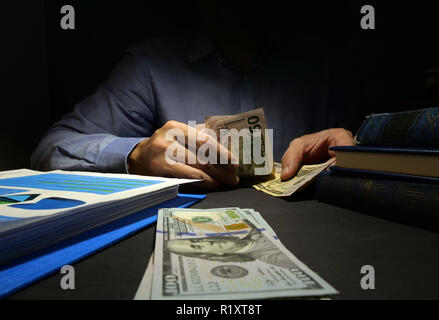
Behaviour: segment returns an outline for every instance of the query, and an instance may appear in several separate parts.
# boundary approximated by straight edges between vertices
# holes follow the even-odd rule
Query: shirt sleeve
[[[127,173],[127,158],[136,145],[154,132],[154,97],[146,57],[132,49],[116,67],[106,82],[99,86],[95,93],[75,106],[74,111],[64,117],[52,126],[43,138],[32,155],[31,162],[31,168],[38,170],[65,170]]]

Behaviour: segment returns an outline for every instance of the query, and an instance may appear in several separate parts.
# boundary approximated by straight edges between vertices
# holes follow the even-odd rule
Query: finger
[[[197,184],[198,186],[209,189],[220,189],[224,187],[222,183],[201,170],[184,164],[176,163],[172,165],[167,166],[168,176],[176,178],[192,179],[201,180]]]
[[[174,121],[170,121],[169,128],[177,129],[181,130],[185,137],[185,147],[193,152],[190,155],[192,158],[190,162],[195,162],[196,155],[199,148],[205,144],[207,144],[206,147],[210,146],[208,150],[216,150],[216,158],[213,164],[222,164],[221,172],[225,169],[232,172],[236,172],[238,168],[238,162],[236,158],[230,151],[223,146],[213,137],[207,133],[209,129],[203,129],[207,131],[198,130],[183,123]],[[222,162],[221,159],[225,159]]]
[[[239,183],[239,179],[237,176],[237,169],[233,171],[227,170],[224,165],[219,165],[207,163],[200,163],[193,153],[190,150],[178,144],[175,147],[173,157],[171,160],[176,161],[182,164],[185,164],[192,167],[200,170],[206,173],[210,176],[223,183],[230,186],[235,186]],[[169,159],[165,159],[170,163]],[[189,159],[197,161],[189,161]]]
[[[352,146],[354,145],[354,141],[352,136],[346,135],[339,138],[341,139],[337,141],[337,145],[340,146]]]
[[[218,138],[213,130],[209,129],[205,129],[201,131],[197,131],[197,149],[203,146],[205,149],[212,150],[216,150],[216,155],[215,153],[216,159],[215,164],[222,164],[227,165],[227,168],[233,171],[237,168],[238,160],[225,146],[218,142]]]
[[[191,151],[186,149],[185,151],[188,155],[191,155],[193,159],[196,159],[196,163],[186,163],[189,165],[205,172],[214,178],[228,186],[235,186],[239,184],[239,179],[237,175],[238,170],[238,166],[233,165],[229,164],[229,165],[218,164],[206,162],[201,162],[201,159],[195,156]]]
[[[327,161],[332,156],[329,149],[332,145],[331,139],[327,136],[322,136],[307,142],[307,146],[304,150],[303,155],[302,164],[313,164]]]
[[[290,179],[296,175],[300,167],[300,165],[303,159],[303,147],[301,143],[294,140],[290,145],[290,146],[287,150],[282,158],[282,166],[281,181],[285,181]]]
[[[225,184],[233,187],[238,185],[240,180],[238,176],[237,175],[237,169],[233,171],[232,171],[228,169],[223,165],[217,164],[204,164],[206,165],[201,164],[197,164],[197,168],[206,172],[213,177]]]
[[[328,149],[332,147],[337,146],[352,146],[354,145],[354,141],[353,136],[351,132],[343,129],[337,129],[331,136],[330,134],[330,138],[328,142]],[[328,150],[328,153],[330,157],[335,157],[335,152],[330,150]]]

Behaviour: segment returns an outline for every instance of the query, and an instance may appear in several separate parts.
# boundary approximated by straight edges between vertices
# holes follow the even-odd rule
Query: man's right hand
[[[239,179],[237,175],[238,168],[238,164],[231,164],[232,155],[229,151],[207,134],[186,125],[186,124],[174,121],[169,121],[154,133],[151,138],[144,140],[137,145],[128,158],[128,170],[130,174],[170,177],[177,178],[198,179],[202,180],[197,185],[211,189],[218,189],[224,187],[234,187],[239,183]],[[227,155],[228,164],[200,164],[194,151],[188,149],[188,135],[197,136],[197,149],[206,142],[217,144],[217,158],[219,163],[220,154]],[[185,137],[185,146],[181,145],[186,159],[184,163],[178,162],[174,164],[170,164],[166,157],[166,151],[171,144],[176,141],[166,141],[166,133],[172,129],[177,129],[184,133]],[[196,164],[188,164],[188,156],[196,159]]]

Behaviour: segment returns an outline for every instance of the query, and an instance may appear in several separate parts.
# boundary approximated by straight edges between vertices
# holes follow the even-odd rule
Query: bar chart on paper
[[[35,188],[47,190],[69,191],[99,194],[105,195],[152,185],[163,182],[161,181],[140,180],[134,179],[127,179],[107,177],[85,176],[81,175],[65,174],[49,173],[47,174],[33,175],[0,180],[2,186],[25,188]]]

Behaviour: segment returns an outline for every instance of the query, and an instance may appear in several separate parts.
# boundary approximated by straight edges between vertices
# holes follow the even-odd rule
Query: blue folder
[[[59,243],[16,261],[0,267],[0,298],[3,298],[53,273],[58,272],[62,266],[72,264],[94,253],[120,241],[128,237],[138,231],[149,226],[157,221],[157,213],[160,208],[184,207],[188,207],[198,202],[206,197],[205,195],[193,195],[179,194],[178,197],[147,209],[112,222]]]

